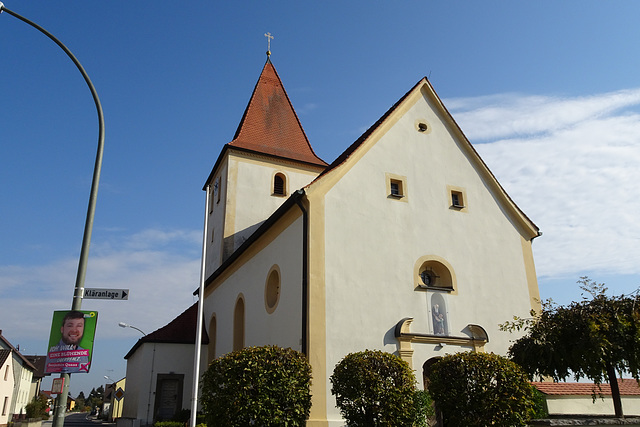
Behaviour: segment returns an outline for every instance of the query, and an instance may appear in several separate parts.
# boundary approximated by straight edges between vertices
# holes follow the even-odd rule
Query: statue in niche
[[[446,328],[445,324],[446,320],[446,316],[444,310],[441,310],[440,304],[434,303],[432,306],[432,316],[434,332],[435,335],[446,335]]]

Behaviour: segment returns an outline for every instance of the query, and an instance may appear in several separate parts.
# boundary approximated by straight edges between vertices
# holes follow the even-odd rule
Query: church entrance
[[[422,369],[424,389],[426,391],[428,391],[429,385],[429,376],[431,372],[432,366],[442,358],[440,357],[434,357],[429,359],[423,364]],[[430,426],[439,427],[444,427],[442,415],[437,406],[435,400],[432,404],[435,408],[435,416],[428,420]]]

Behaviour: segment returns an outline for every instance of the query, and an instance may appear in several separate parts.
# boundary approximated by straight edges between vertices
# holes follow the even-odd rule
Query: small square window
[[[390,182],[390,195],[394,197],[402,197],[404,196],[403,185],[402,181],[393,179],[391,179]]]
[[[459,191],[452,191],[451,193],[451,197],[452,207],[457,208],[464,208],[464,204],[463,193]]]

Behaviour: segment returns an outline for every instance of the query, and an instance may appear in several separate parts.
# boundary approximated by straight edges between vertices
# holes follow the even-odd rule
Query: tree
[[[306,357],[301,353],[289,348],[286,349],[274,346],[244,348],[214,360],[203,376],[202,403],[207,425],[211,427],[220,426],[238,427],[251,425],[266,426],[304,426],[309,415],[311,404],[310,384],[311,380],[311,367]]]
[[[559,306],[550,301],[545,302],[540,313],[532,313],[533,318],[524,320],[519,318],[501,325],[503,330],[526,330],[526,335],[516,341],[509,350],[509,354],[514,361],[522,366],[530,375],[550,376],[555,380],[563,380],[573,375],[576,380],[585,377],[591,379],[599,388],[601,383],[608,379],[611,389],[616,417],[623,417],[623,412],[616,374],[630,373],[637,381],[640,376],[640,299],[637,294],[633,296],[607,296],[605,286],[583,276],[578,282],[583,292],[581,302],[573,302],[567,306]]]
[[[418,393],[415,386],[415,378],[413,372],[407,363],[395,355],[379,351],[366,350],[366,351],[348,354],[336,366],[330,378],[332,385],[331,391],[336,397],[336,403],[346,421],[348,426],[405,426],[424,425],[424,410],[421,406],[427,403],[427,396]]]
[[[101,384],[97,389],[93,387],[89,394],[88,398],[85,400],[86,404],[90,405],[92,408],[101,407],[104,401],[104,389]]]
[[[84,394],[83,391],[80,391],[80,392],[76,398],[75,400],[76,402],[76,406],[77,410],[82,411],[86,410],[85,409],[86,403],[86,399]]]
[[[491,425],[507,427],[516,426],[526,426],[528,421],[535,416],[534,391],[527,378],[526,374],[518,365],[504,357],[495,354],[466,352],[445,356],[433,365],[428,380],[428,388],[444,417],[445,425],[480,427]]]

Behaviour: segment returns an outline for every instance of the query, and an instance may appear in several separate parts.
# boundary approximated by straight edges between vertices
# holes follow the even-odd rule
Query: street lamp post
[[[68,48],[53,35],[37,24],[8,9],[0,1],[0,15],[3,11],[32,26],[47,36],[61,48],[73,62],[80,72],[91,92],[97,110],[99,126],[98,145],[87,213],[74,291],[71,310],[80,310],[84,293],[84,284],[94,217],[104,146],[104,120],[102,108],[96,91],[89,77],[80,63]],[[62,372],[61,377],[64,381],[62,393],[58,396],[54,412],[53,427],[63,427],[67,401],[67,396],[69,392],[70,374]]]
[[[138,328],[134,326],[123,322],[119,322],[118,325],[123,328],[131,328],[136,330],[140,332],[145,336],[147,335],[145,332]]]

